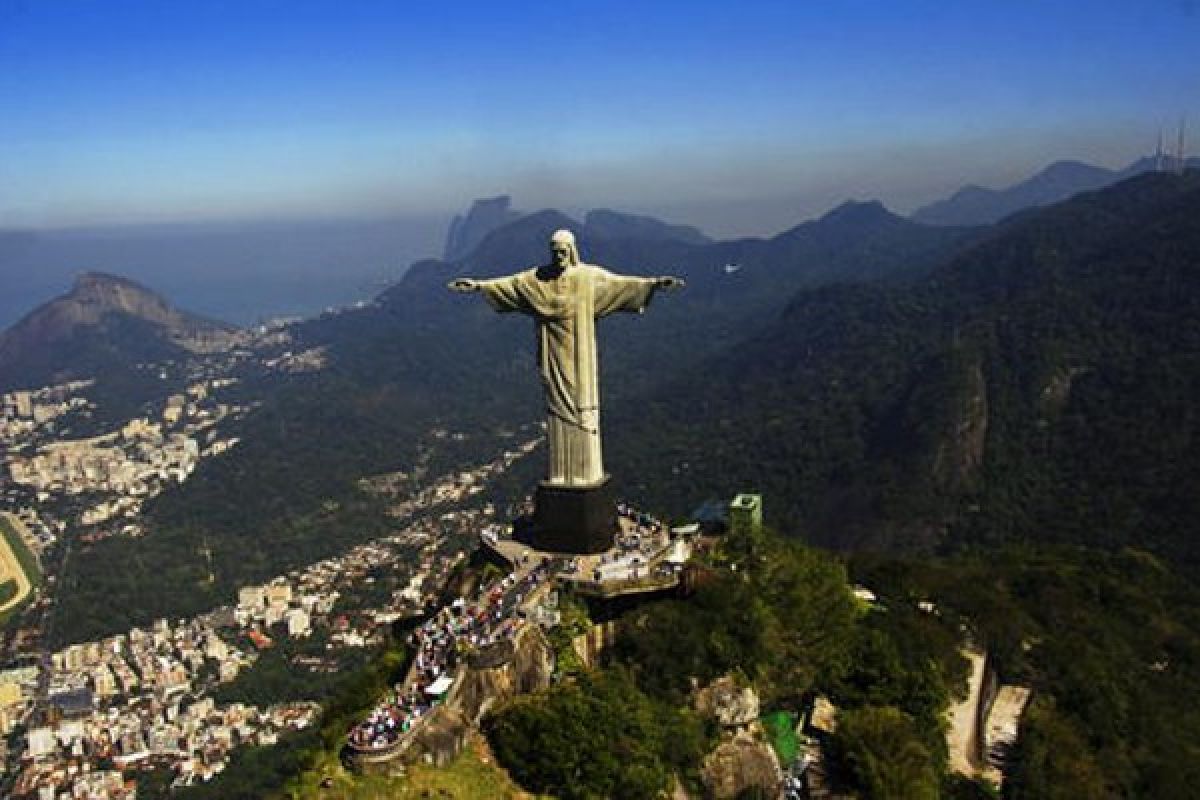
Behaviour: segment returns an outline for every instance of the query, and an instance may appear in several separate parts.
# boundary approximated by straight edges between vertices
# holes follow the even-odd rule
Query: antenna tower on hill
[[[1176,157],[1176,170],[1178,174],[1183,174],[1186,168],[1185,145],[1186,116],[1181,116],[1178,133]]]

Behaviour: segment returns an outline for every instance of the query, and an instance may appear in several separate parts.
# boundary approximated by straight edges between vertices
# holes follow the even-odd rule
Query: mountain
[[[465,215],[457,215],[453,218],[449,227],[443,252],[443,260],[454,260],[465,256],[492,231],[520,218],[522,213],[511,209],[511,197],[506,195],[476,199]]]
[[[1180,176],[1156,172],[1012,218],[923,278],[904,285],[869,284],[828,286],[795,293],[780,317],[726,351],[676,376],[636,404],[609,416],[608,458],[634,500],[678,514],[735,483],[766,492],[778,522],[823,545],[916,551],[1013,539],[1143,547],[1192,568],[1200,565],[1195,523],[1200,516],[1200,418],[1194,397],[1200,396],[1200,222],[1200,171]]]
[[[999,190],[970,185],[964,187],[949,197],[916,210],[910,217],[915,221],[933,225],[972,225],[991,224],[1023,209],[1060,202],[1080,192],[1098,189],[1145,172],[1161,170],[1160,158],[1144,157],[1119,170],[1113,170],[1076,161],[1061,161],[1053,163],[1027,180]],[[1189,159],[1189,167],[1200,167],[1200,159]]]
[[[639,240],[669,240],[698,245],[711,243],[711,239],[694,227],[685,225],[676,225],[665,223],[652,217],[618,212],[604,209],[589,211],[585,217],[584,224],[591,235],[597,235],[604,238],[623,238]]]
[[[409,262],[439,249],[445,232],[443,215],[406,215],[381,218],[307,219],[117,225],[88,228],[0,232],[0,330],[13,324],[30,309],[61,294],[83,267],[95,271],[123,275],[185,305],[193,313],[249,327],[270,318],[311,316],[329,308],[367,300],[398,279]]]
[[[86,272],[77,277],[71,290],[29,313],[0,335],[0,389],[33,386],[69,378],[98,377],[103,381],[110,370],[125,371],[139,361],[226,350],[242,340],[237,328],[173,308],[166,300],[145,287],[127,279],[98,272]]]
[[[588,211],[583,222],[589,238],[652,241],[670,241],[699,245],[711,243],[711,239],[692,226],[665,223],[653,217],[603,209]],[[450,225],[442,257],[443,261],[452,262],[464,259],[493,232],[519,220],[524,214],[511,208],[511,198],[506,195],[477,199],[465,215],[456,215]],[[564,225],[568,224],[578,231],[580,224],[563,216]]]
[[[686,279],[687,289],[655,301],[652,314],[612,316],[601,324],[603,382],[610,397],[634,393],[662,379],[662,372],[645,365],[670,363],[678,368],[728,347],[782,311],[788,297],[802,287],[842,281],[907,280],[926,272],[980,233],[974,229],[925,226],[897,216],[876,202],[846,204],[771,238],[696,244],[693,229],[683,228],[679,239],[669,235],[680,228],[641,217],[636,225],[615,225],[613,212],[590,215],[581,223],[555,210],[536,211],[492,232],[467,256],[453,263],[429,260],[413,265],[397,285],[381,295],[374,313],[391,315],[392,322],[373,321],[366,327],[386,329],[398,322],[408,328],[402,337],[437,335],[442,339],[427,344],[437,350],[442,342],[461,341],[486,375],[517,358],[532,360],[533,341],[525,327],[496,316],[485,304],[446,291],[445,284],[459,274],[487,279],[546,262],[549,234],[562,227],[576,231],[583,260],[638,275],[671,274]],[[360,337],[340,337],[334,347],[356,348],[373,337],[365,331]],[[507,374],[505,379],[533,385],[527,378]],[[310,346],[325,344],[324,334],[318,334]],[[425,379],[436,379],[436,370]]]
[[[634,274],[682,274],[688,287],[657,299],[646,315],[616,314],[599,324],[604,413],[633,415],[649,392],[674,375],[691,370],[779,317],[791,296],[800,288],[867,276],[912,278],[928,271],[977,236],[979,232],[924,226],[894,216],[878,205],[860,203],[771,238],[697,245],[687,240],[611,238],[604,231],[552,210],[534,212],[491,232],[468,256],[455,262],[428,260],[414,264],[399,282],[366,307],[318,317],[289,327],[294,351],[323,346],[329,365],[319,372],[246,379],[239,386],[261,407],[228,431],[242,442],[222,458],[205,460],[187,482],[153,500],[146,512],[156,534],[137,540],[105,540],[72,562],[70,599],[64,600],[56,630],[64,642],[86,639],[164,616],[188,613],[224,602],[230,592],[378,533],[381,523],[356,486],[362,476],[410,469],[421,451],[433,459],[426,467],[435,474],[495,456],[519,426],[540,422],[544,413],[530,320],[495,314],[481,299],[447,291],[446,282],[459,275],[490,277],[546,262],[550,232],[565,226],[578,232],[583,259]],[[526,495],[544,469],[537,455],[508,472],[492,496],[501,505]],[[202,539],[210,546],[218,581],[209,585],[193,543]],[[447,436],[431,449],[428,433],[436,428],[463,433],[462,440]],[[668,482],[670,471],[644,479]],[[169,595],[161,590],[166,584],[183,588]],[[688,396],[678,401],[692,405],[703,399]]]

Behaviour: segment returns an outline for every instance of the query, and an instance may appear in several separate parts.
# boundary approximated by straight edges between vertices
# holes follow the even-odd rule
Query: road
[[[946,734],[950,768],[952,772],[971,776],[975,775],[979,766],[979,743],[980,721],[978,717],[981,693],[983,689],[987,657],[985,652],[972,648],[964,648],[961,653],[969,661],[970,667],[967,696],[960,702],[953,705],[949,712],[949,727]]]

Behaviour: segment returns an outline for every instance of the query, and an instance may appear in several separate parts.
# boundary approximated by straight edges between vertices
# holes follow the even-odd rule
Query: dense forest
[[[752,540],[732,538],[717,561],[744,565],[686,599],[660,601],[622,617],[618,640],[601,669],[496,711],[484,725],[497,755],[527,789],[565,797],[654,797],[675,774],[696,789],[699,764],[716,739],[712,723],[696,717],[690,706],[694,688],[732,671],[757,689],[766,710],[799,711],[810,692],[824,692],[841,711],[830,749],[837,784],[865,798],[988,798],[994,789],[947,773],[944,711],[966,689],[966,663],[959,650],[967,641],[988,649],[1002,681],[1031,686],[1036,693],[1012,756],[1005,798],[1187,797],[1200,769],[1200,593],[1147,552],[1129,549],[1114,553],[1077,547],[1009,548],[981,556],[909,560],[865,554],[850,561],[850,576],[873,588],[879,600],[870,610],[855,606],[838,559],[770,534]]]
[[[825,692],[842,708],[848,722],[837,740],[844,785],[864,790],[871,784],[860,755],[881,744],[915,754],[917,763],[888,763],[881,767],[889,784],[901,783],[900,797],[935,796],[946,769],[942,714],[952,699],[965,691],[965,662],[958,650],[961,636],[953,619],[919,613],[913,603],[898,603],[884,611],[868,611],[852,597],[844,566],[834,557],[767,532],[731,535],[707,561],[712,577],[692,596],[645,605],[620,617],[618,638],[603,667],[497,710],[483,724],[497,757],[527,789],[564,797],[656,797],[676,775],[692,790],[703,791],[699,777],[702,760],[717,741],[715,722],[692,711],[694,691],[729,673],[756,689],[764,709],[801,714],[813,692]]]
[[[892,601],[935,598],[945,617],[958,617],[991,652],[1002,680],[1032,685],[1036,696],[1023,724],[1005,796],[1015,798],[1187,797],[1200,778],[1200,704],[1200,591],[1153,555],[1131,547],[1112,552],[1074,546],[1013,546],[976,555],[920,561],[865,555],[851,561],[852,574]]]
[[[901,286],[850,284],[799,292],[778,320],[699,368],[674,376],[635,409],[623,406],[610,416],[610,462],[634,499],[681,515],[709,496],[724,496],[732,484],[760,488],[772,499],[767,512],[814,543],[842,548],[867,547],[930,551],[1016,540],[1077,542],[1107,547],[1136,544],[1190,570],[1200,562],[1194,542],[1200,466],[1194,398],[1200,385],[1200,172],[1183,176],[1153,174],[1009,220],[924,279]]]

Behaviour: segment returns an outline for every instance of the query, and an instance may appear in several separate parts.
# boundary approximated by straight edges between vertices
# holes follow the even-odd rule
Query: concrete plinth
[[[602,552],[612,547],[617,525],[615,500],[611,486],[611,476],[606,476],[598,485],[583,487],[561,486],[544,483],[539,485],[535,498],[535,509],[531,534],[531,543],[536,549],[550,552],[586,554]]]

